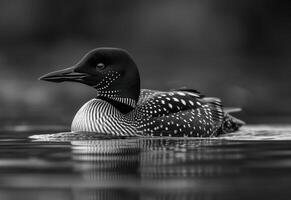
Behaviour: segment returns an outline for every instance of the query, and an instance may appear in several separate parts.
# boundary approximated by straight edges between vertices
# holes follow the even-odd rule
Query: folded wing
[[[141,93],[140,101],[137,108],[138,122],[138,131],[155,136],[186,136],[195,137],[212,136],[216,135],[217,131],[221,126],[224,116],[220,100],[216,98],[204,98],[200,93],[195,90],[176,90],[167,92],[147,90]]]

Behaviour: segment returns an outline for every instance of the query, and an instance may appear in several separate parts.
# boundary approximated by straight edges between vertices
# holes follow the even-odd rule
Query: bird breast
[[[71,127],[71,131],[78,132],[82,131],[83,132],[90,132],[103,133],[113,135],[119,135],[124,136],[135,135],[136,131],[134,120],[123,114],[117,110],[114,106],[107,102],[103,100],[99,99],[92,99],[83,105],[76,114],[73,120]]]

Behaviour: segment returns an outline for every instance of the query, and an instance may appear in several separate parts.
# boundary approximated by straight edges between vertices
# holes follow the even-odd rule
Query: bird
[[[237,131],[245,123],[229,114],[238,111],[237,109],[228,110],[223,107],[220,99],[213,97],[207,97],[194,89],[181,88],[164,91],[160,90],[144,89],[140,89],[140,75],[137,65],[129,52],[121,48],[105,47],[101,47],[91,50],[86,54],[73,66],[46,74],[38,79],[56,83],[63,82],[78,82],[94,88],[96,91],[96,96],[84,104],[77,112],[72,122],[71,127],[71,132],[86,132],[101,133],[106,135],[119,136],[151,136],[174,137],[214,137],[226,133]]]

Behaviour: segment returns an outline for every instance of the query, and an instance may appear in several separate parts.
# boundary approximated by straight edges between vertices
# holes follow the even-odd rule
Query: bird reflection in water
[[[188,197],[199,199],[211,199],[211,189],[215,190],[216,185],[210,184],[205,184],[205,182],[224,176],[233,176],[241,171],[237,164],[242,155],[238,152],[233,152],[231,147],[227,148],[227,141],[216,139],[178,139],[134,138],[130,139],[96,140],[89,140],[71,141],[72,155],[75,171],[81,174],[82,181],[92,186],[72,190],[76,199],[176,199],[188,199]]]

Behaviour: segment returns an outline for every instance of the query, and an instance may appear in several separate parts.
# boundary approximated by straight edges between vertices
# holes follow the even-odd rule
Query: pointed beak
[[[83,82],[84,78],[86,78],[88,75],[89,74],[76,72],[74,71],[75,67],[73,66],[74,67],[67,68],[65,69],[52,72],[51,72],[40,77],[39,80],[42,80],[52,82],[62,82],[66,81],[77,82]]]

